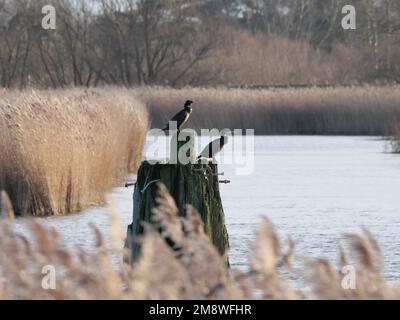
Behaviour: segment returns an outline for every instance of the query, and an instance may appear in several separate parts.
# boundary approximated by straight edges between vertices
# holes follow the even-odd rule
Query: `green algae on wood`
[[[205,232],[208,236],[221,255],[225,256],[229,247],[228,233],[225,224],[225,217],[220,195],[219,184],[218,165],[210,163],[208,164],[189,164],[185,165],[177,164],[165,164],[159,163],[155,164],[145,161],[140,167],[134,193],[134,207],[133,222],[128,228],[128,243],[132,252],[133,259],[138,258],[140,247],[138,242],[134,240],[144,232],[143,222],[153,224],[151,209],[155,206],[155,202],[157,190],[157,182],[163,183],[169,191],[176,203],[179,210],[179,214],[184,217],[186,205],[191,205],[198,210],[204,223]]]

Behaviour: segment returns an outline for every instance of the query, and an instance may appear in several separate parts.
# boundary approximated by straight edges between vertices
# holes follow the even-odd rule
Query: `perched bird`
[[[224,147],[228,142],[228,135],[224,135],[220,138],[213,141],[205,148],[197,159],[199,160],[203,158],[208,159],[213,159]]]
[[[174,116],[169,122],[167,126],[163,131],[169,131],[170,129],[170,124],[171,122],[175,122],[177,124],[177,128],[179,132],[181,128],[186,122],[187,122],[193,110],[192,106],[194,102],[190,100],[189,100],[185,102],[184,109]]]

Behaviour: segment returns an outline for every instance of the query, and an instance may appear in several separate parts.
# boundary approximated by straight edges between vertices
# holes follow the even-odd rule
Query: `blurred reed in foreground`
[[[148,106],[154,128],[163,128],[168,120],[182,103],[189,98],[195,101],[194,112],[187,126],[197,130],[203,128],[255,129],[256,134],[324,135],[387,135],[390,128],[396,121],[400,121],[400,91],[398,87],[360,87],[338,88],[285,89],[267,90],[229,89],[220,88],[208,89],[193,88],[172,89],[147,87],[134,90],[140,98]]]
[[[163,234],[161,235],[148,226],[146,234],[142,239],[142,256],[134,266],[112,264],[110,252],[123,256],[122,247],[123,233],[118,222],[118,215],[112,210],[111,226],[112,244],[107,244],[97,228],[93,227],[97,245],[97,249],[90,252],[80,249],[76,252],[65,250],[56,230],[48,229],[32,218],[28,220],[34,241],[15,231],[11,222],[0,219],[0,299],[393,299],[400,298],[400,287],[384,281],[381,275],[382,257],[378,244],[367,231],[360,235],[348,235],[352,250],[350,255],[342,249],[339,270],[330,261],[309,259],[305,268],[301,271],[305,290],[291,286],[290,281],[281,276],[282,269],[290,270],[294,256],[294,243],[290,240],[284,245],[268,220],[262,220],[249,256],[248,271],[230,270],[226,268],[222,259],[203,232],[203,223],[195,209],[188,207],[188,216],[183,219],[178,217],[175,203],[161,184],[158,195],[158,207],[153,210],[156,219],[161,223]],[[355,258],[356,276],[356,290],[343,290],[341,268],[349,263],[349,257]],[[57,275],[55,290],[44,290],[41,285],[44,276],[41,271],[44,265],[54,266]],[[174,251],[167,245],[165,239],[173,240],[176,245]]]
[[[91,205],[103,202],[104,195],[129,172],[136,170],[142,155],[142,151],[148,127],[148,115],[143,105],[124,89],[93,90],[74,89],[59,91],[0,91],[0,188],[8,193],[17,214],[50,215],[58,215],[82,210]]]

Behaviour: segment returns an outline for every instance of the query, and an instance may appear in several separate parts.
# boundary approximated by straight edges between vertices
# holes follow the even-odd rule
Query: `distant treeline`
[[[349,4],[346,0],[258,0],[85,0],[0,0],[0,86],[23,88],[29,86],[60,88],[72,86],[86,86],[91,87],[106,85],[133,87],[139,85],[166,85],[174,87],[186,86],[249,85],[349,83],[398,83],[400,79],[400,2],[396,0],[351,0],[357,11],[357,30],[344,30],[341,25],[343,6]],[[46,30],[42,28],[42,7],[50,4],[56,8],[56,30]]]

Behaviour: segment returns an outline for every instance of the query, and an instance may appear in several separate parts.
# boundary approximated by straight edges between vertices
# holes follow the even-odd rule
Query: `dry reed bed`
[[[75,89],[62,91],[0,91],[0,190],[4,189],[9,194],[17,214],[56,215],[79,211],[91,205],[102,203],[106,192],[128,173],[136,170],[142,155],[142,151],[148,127],[148,119],[147,112],[141,103],[125,90],[110,89],[106,90],[88,90]]]
[[[229,89],[218,88],[212,89],[187,88],[181,89],[151,88],[136,89],[135,93],[148,106],[154,128],[163,128],[168,120],[187,99],[192,99],[196,102],[194,112],[188,125],[195,129],[208,128],[255,129],[257,134],[308,134],[331,135],[386,135],[390,133],[390,129],[394,122],[400,121],[400,87],[377,87],[327,88],[263,90]]]
[[[12,223],[12,210],[3,193],[1,213],[10,217],[10,221],[0,219],[0,299],[396,299],[400,298],[400,286],[385,282],[380,273],[382,266],[382,255],[378,245],[369,233],[348,236],[351,247],[350,255],[342,249],[340,267],[326,260],[309,259],[302,273],[304,277],[304,286],[308,290],[294,289],[289,280],[282,277],[282,268],[290,272],[295,250],[294,244],[290,240],[287,245],[283,243],[268,220],[264,219],[259,227],[252,251],[249,255],[248,271],[228,270],[223,261],[204,233],[203,224],[197,211],[189,206],[187,218],[178,218],[176,205],[164,187],[160,186],[157,208],[152,211],[164,230],[163,236],[148,227],[147,232],[142,239],[142,256],[135,265],[113,265],[109,252],[117,253],[122,258],[121,243],[123,239],[123,234],[118,218],[118,214],[111,210],[111,227],[112,243],[106,244],[103,237],[95,226],[93,235],[97,241],[97,249],[89,252],[78,249],[77,253],[62,249],[61,241],[56,231],[45,227],[37,220],[29,218],[30,231],[33,235],[33,241],[14,230]],[[356,290],[343,290],[341,268],[349,263],[348,256],[354,257],[356,271]],[[43,279],[42,268],[47,265],[55,266],[56,275],[56,290],[44,290],[41,285]],[[173,239],[178,250],[174,251],[167,245],[163,238]]]
[[[396,153],[400,153],[400,123],[397,123],[397,124],[393,126],[392,133],[392,147],[394,152]]]

